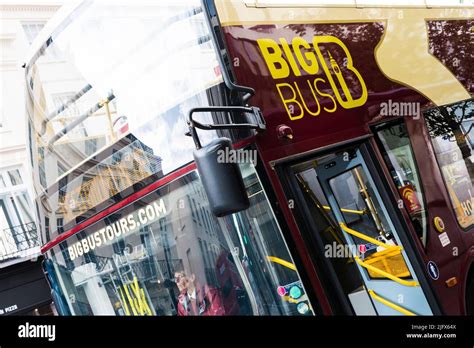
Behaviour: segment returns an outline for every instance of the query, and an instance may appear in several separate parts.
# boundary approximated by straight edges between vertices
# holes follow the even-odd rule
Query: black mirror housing
[[[220,217],[232,214],[247,209],[250,205],[241,172],[237,163],[231,163],[222,160],[222,153],[226,153],[233,148],[230,138],[218,138],[213,140],[205,146],[194,151],[194,158],[200,177],[202,183],[207,195],[211,210],[215,216]]]

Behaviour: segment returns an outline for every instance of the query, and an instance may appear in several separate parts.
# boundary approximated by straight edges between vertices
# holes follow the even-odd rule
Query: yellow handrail
[[[308,299],[306,293],[299,298],[298,299],[294,299],[287,295],[282,296],[282,299],[285,301],[292,303],[297,304],[304,301],[307,301]]]
[[[387,257],[397,255],[395,254],[400,253],[401,247],[397,246],[391,246],[390,248],[377,252],[370,257],[370,259],[372,264],[373,260],[382,258],[383,257]]]
[[[339,210],[346,213],[358,214],[356,215],[363,215],[367,213],[363,210],[354,210],[342,208]],[[322,205],[323,209],[328,210],[332,210],[330,206],[328,206]]]
[[[419,283],[415,281],[408,281],[395,276],[378,268],[368,264],[360,259],[360,258],[356,256],[354,257],[357,263],[363,267],[381,275],[394,281],[402,285],[415,287],[413,286],[419,286]]]
[[[372,298],[373,298],[379,302],[399,312],[408,316],[416,316],[416,314],[401,307],[377,295],[374,291],[369,289],[368,291]]]
[[[296,267],[294,264],[287,261],[274,256],[267,256],[267,260],[271,262],[274,262],[282,265],[295,271],[296,271]]]
[[[299,301],[294,299],[289,296],[282,296],[283,300],[284,300],[291,303],[295,303],[295,304],[299,303]]]
[[[346,226],[345,223],[341,222],[340,225],[343,230],[344,231],[359,238],[367,241],[371,243],[388,249],[393,248],[400,248],[401,251],[403,247],[390,245],[379,241],[362,233],[356,231]]]

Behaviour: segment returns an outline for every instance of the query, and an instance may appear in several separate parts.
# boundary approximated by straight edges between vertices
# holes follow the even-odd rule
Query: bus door
[[[360,274],[361,286],[364,296],[356,295],[356,291],[347,295],[353,308],[365,308],[357,314],[400,315],[432,315],[432,311],[406,252],[406,247],[400,239],[400,232],[394,226],[359,148],[355,147],[321,157],[310,161],[304,167],[299,164],[293,166],[292,172],[303,195],[312,195],[311,203],[340,229],[341,242],[352,255],[352,260]],[[331,256],[330,244],[326,249],[326,257],[337,257],[338,250],[334,250]]]

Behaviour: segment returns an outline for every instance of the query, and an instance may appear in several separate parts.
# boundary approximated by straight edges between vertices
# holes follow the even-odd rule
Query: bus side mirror
[[[210,208],[214,215],[218,217],[224,216],[247,209],[250,204],[240,169],[237,163],[226,162],[224,154],[228,153],[232,148],[231,140],[227,138],[218,138],[201,148],[194,151],[194,158],[201,180],[209,201]]]
[[[213,140],[205,146],[201,145],[196,128],[205,130],[228,129],[253,129],[258,132],[265,130],[265,124],[260,109],[253,107],[231,106],[211,106],[191,109],[189,113],[188,123],[189,131],[186,135],[192,136],[197,149],[193,153],[199,175],[209,201],[211,211],[215,216],[220,217],[228,215],[247,209],[250,204],[240,168],[238,163],[229,161],[226,155],[232,151],[232,143],[230,139],[222,137]],[[202,124],[197,121],[193,120],[193,114],[199,112],[244,112],[250,123],[238,124]]]

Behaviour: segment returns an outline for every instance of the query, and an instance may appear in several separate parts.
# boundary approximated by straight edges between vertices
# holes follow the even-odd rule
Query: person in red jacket
[[[190,277],[183,271],[179,271],[175,273],[175,281],[178,287],[180,293],[178,297],[178,316],[221,316],[226,314],[222,302],[220,294],[218,289],[207,285],[202,285],[197,282],[193,273]]]

